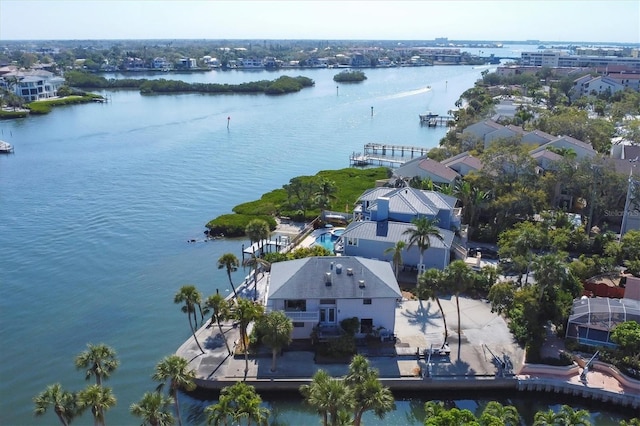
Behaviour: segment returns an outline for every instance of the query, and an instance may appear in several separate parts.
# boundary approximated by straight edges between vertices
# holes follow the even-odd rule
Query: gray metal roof
[[[390,263],[383,261],[350,256],[331,256],[327,257],[313,257],[274,263],[271,267],[268,299],[325,299],[398,298],[402,297],[399,287]],[[329,279],[332,285],[326,285]]]
[[[421,190],[409,187],[401,188],[381,188],[383,187],[367,191],[358,199],[362,201],[370,201],[374,203],[370,205],[369,210],[374,211],[378,210],[376,200],[381,197],[385,197],[389,198],[389,214],[395,213],[433,216],[437,215],[439,210],[452,210],[455,206],[457,202],[457,198],[434,191]]]
[[[389,242],[394,244],[398,241],[403,241],[408,243],[410,236],[403,233],[408,229],[413,229],[415,225],[407,223],[388,221],[386,235],[378,235],[378,222],[372,221],[359,221],[350,223],[345,230],[343,234],[343,238],[355,238],[368,241],[372,241]],[[444,239],[442,241],[434,237],[430,237],[430,247],[450,250],[455,235],[452,231],[440,228],[440,233]]]

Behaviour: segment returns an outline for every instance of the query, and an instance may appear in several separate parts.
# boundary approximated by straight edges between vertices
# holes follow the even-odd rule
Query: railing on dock
[[[354,152],[350,156],[350,165],[353,166],[387,165],[391,167],[395,167],[403,164],[408,160],[425,155],[429,152],[429,148],[423,147],[400,145],[373,143],[368,143],[364,145],[363,152],[359,153]]]

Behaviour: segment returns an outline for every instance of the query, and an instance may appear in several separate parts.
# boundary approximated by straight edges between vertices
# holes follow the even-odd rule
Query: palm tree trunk
[[[459,300],[458,293],[455,294],[457,308],[458,326],[458,331],[457,329],[458,335],[458,342],[460,348],[461,340],[461,322]]]
[[[354,415],[353,426],[360,426],[363,413],[363,411],[361,410],[357,410]]]
[[[442,315],[444,326],[445,333],[444,342],[446,343],[448,339],[448,333],[446,319],[441,303],[438,297],[436,295],[435,299],[438,306]]]
[[[233,291],[235,299],[237,300],[238,296],[237,295],[236,289],[232,281],[231,276],[231,270],[227,268],[228,278]]]
[[[223,331],[219,320],[218,318],[217,323],[218,327],[221,334],[223,338],[229,355],[233,354],[232,353],[227,340],[226,336]]]
[[[59,412],[57,410],[56,413],[61,423],[65,426],[69,426],[66,420],[62,414],[62,413]]]
[[[205,352],[202,348],[196,336],[195,329],[191,321],[190,314],[189,317],[189,322],[193,337],[199,349],[201,350],[202,354],[206,353]],[[194,311],[194,321],[197,321],[196,315]]]
[[[277,355],[278,349],[276,348],[272,348],[272,357],[271,372],[275,372],[276,371]]]
[[[177,389],[175,389],[172,384],[172,389],[171,393],[173,398],[174,398],[175,404],[176,420],[177,419],[178,426],[182,426],[180,414],[180,410],[179,406],[178,395]]]

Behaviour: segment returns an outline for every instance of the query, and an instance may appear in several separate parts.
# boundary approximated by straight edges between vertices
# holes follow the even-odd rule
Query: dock
[[[374,165],[396,167],[402,165],[407,161],[414,158],[426,155],[430,148],[423,147],[374,143],[366,143],[363,148],[363,152],[353,152],[350,156],[350,166],[364,167]]]
[[[456,119],[452,116],[442,116],[428,112],[429,113],[423,114],[419,114],[420,124],[423,125],[427,125],[428,127],[447,126],[452,126]]]
[[[14,149],[12,145],[7,142],[0,140],[0,154],[6,154],[13,153],[14,151]]]

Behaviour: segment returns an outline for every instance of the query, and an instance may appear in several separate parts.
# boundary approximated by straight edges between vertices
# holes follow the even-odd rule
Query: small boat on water
[[[0,140],[0,153],[5,154],[13,153],[14,149],[12,145],[7,142]]]

